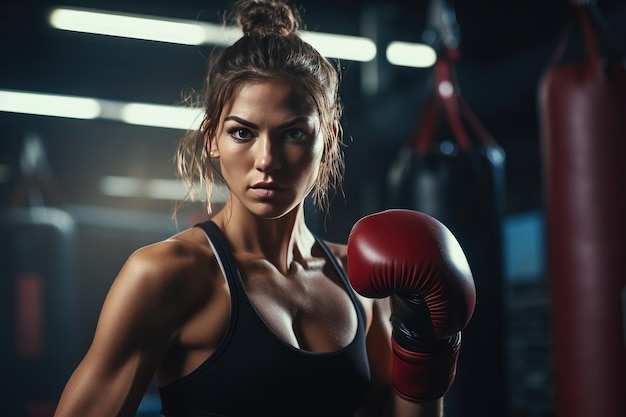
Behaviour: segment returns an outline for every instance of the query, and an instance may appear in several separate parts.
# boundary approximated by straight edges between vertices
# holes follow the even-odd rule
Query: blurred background
[[[575,16],[571,2],[563,0],[387,1],[299,0],[298,4],[309,32],[365,39],[363,56],[328,50],[327,56],[338,60],[342,70],[346,166],[343,190],[334,197],[327,216],[310,207],[307,214],[314,230],[327,240],[345,242],[353,222],[366,214],[392,207],[406,207],[429,212],[449,225],[468,253],[477,283],[479,309],[468,331],[456,382],[446,401],[449,416],[555,416],[557,411],[546,217],[546,148],[542,135],[541,81],[561,40],[567,39],[568,57],[584,57],[585,44],[581,32],[564,32]],[[181,108],[188,93],[201,88],[212,49],[223,47],[219,40],[187,44],[67,30],[53,25],[50,14],[56,9],[89,10],[217,25],[228,2],[213,0],[200,1],[4,0],[0,6],[0,209],[2,217],[0,252],[1,363],[0,416],[49,416],[67,378],[89,346],[104,296],[123,263],[133,250],[167,237],[207,216],[201,204],[188,205],[173,219],[175,201],[182,196],[174,161],[176,146],[185,129],[197,129],[201,120],[193,109],[169,115],[173,108]],[[615,46],[626,42],[626,1],[598,0],[594,8],[602,17]],[[152,386],[137,415],[158,416],[158,399]],[[390,44],[410,48],[394,57]],[[623,193],[623,177],[609,179]],[[424,52],[423,61],[402,61]],[[433,49],[414,49],[418,43]]]

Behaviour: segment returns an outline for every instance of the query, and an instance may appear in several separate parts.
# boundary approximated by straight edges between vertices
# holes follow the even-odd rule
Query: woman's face
[[[318,112],[308,99],[290,83],[280,80],[245,82],[235,93],[230,101],[223,109],[216,135],[210,144],[213,157],[219,157],[221,172],[231,192],[231,204],[242,204],[246,209],[262,218],[278,218],[289,212],[304,200],[316,181],[323,152],[323,143]]]

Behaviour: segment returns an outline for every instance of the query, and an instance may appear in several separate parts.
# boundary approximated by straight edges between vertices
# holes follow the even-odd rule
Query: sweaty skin
[[[329,352],[345,346],[353,339],[357,325],[354,307],[304,221],[303,202],[315,182],[323,154],[323,144],[317,110],[291,84],[278,80],[242,84],[223,111],[216,137],[206,137],[206,144],[230,189],[228,203],[212,218],[228,239],[249,297],[257,311],[275,333],[292,346],[315,352]],[[153,376],[161,387],[190,373],[211,355],[223,337],[230,311],[229,290],[206,236],[198,228],[191,228],[161,242],[139,249],[131,255],[117,276],[105,300],[92,343],[85,357],[71,377],[61,397],[55,417],[88,416],[92,417],[133,416]],[[358,416],[431,417],[441,416],[442,400],[420,404],[404,401],[390,392],[390,340],[389,307],[386,299],[375,300],[359,297],[366,314],[367,347],[372,381],[369,395]],[[346,245],[328,243],[332,253],[346,269]]]

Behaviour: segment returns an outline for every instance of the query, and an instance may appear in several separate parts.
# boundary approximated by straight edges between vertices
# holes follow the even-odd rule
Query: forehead
[[[261,110],[270,111],[275,111],[279,110],[301,115],[311,115],[318,112],[311,95],[307,91],[293,82],[277,79],[271,79],[269,80],[262,80],[246,81],[240,84],[233,92],[233,94],[226,107],[231,111],[252,111],[257,112]]]

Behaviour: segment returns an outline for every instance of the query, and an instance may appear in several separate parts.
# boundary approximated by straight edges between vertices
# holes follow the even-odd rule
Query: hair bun
[[[237,25],[242,28],[244,34],[250,34],[287,36],[297,31],[302,25],[299,14],[283,0],[243,0],[238,3],[234,13],[234,20]]]

